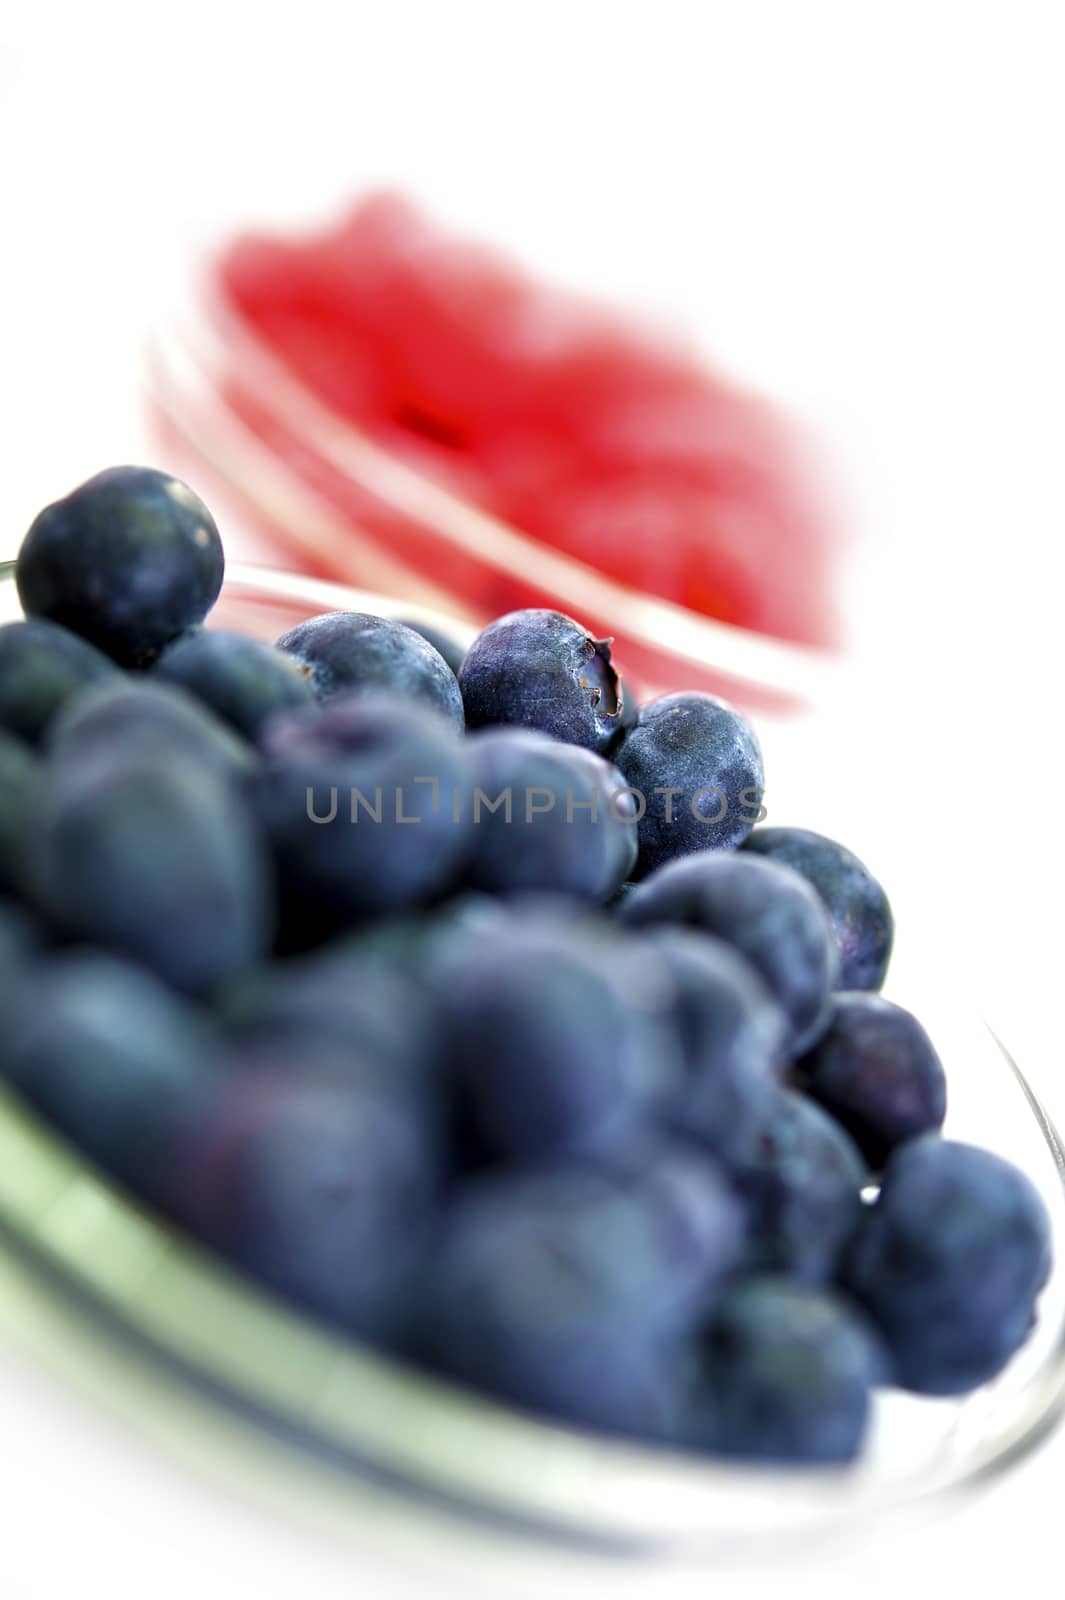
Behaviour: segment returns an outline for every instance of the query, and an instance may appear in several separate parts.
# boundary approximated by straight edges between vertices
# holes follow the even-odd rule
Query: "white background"
[[[1062,1069],[1057,1019],[1061,956],[1061,610],[1065,348],[1060,8],[1054,4],[838,3],[433,3],[126,5],[9,7],[0,41],[0,554],[12,554],[35,509],[102,465],[143,453],[137,386],[142,333],[199,244],[246,220],[322,216],[360,186],[389,179],[567,280],[669,313],[732,370],[790,404],[818,427],[840,462],[861,554],[848,576],[853,651],[864,711],[833,777],[837,795],[853,794],[855,843],[876,839],[877,861],[898,891],[903,929],[971,983],[1053,1105]],[[375,1569],[226,1500],[106,1426],[20,1358],[0,1359],[5,1570],[23,1574],[12,1594],[171,1594],[376,1592]],[[1051,1568],[1064,1437],[979,1505],[875,1554],[839,1551],[790,1587],[888,1592],[915,1572],[930,1589],[934,1572],[1008,1574],[1020,1547]]]

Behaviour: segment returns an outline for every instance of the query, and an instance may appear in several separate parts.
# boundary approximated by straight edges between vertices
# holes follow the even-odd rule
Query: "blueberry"
[[[484,1179],[462,1192],[446,1219],[425,1268],[420,1294],[424,1357],[440,1371],[513,1404],[569,1423],[657,1441],[672,1437],[678,1425],[677,1338],[689,1315],[694,1285],[703,1277],[712,1285],[727,1268],[735,1247],[735,1221],[727,1199],[707,1173],[703,1192],[691,1171],[629,1188],[590,1170],[567,1170]],[[679,1235],[684,1242],[679,1250],[663,1247]]]
[[[40,929],[29,913],[19,904],[0,898],[0,1016],[6,1020],[10,1007],[27,970],[32,964],[43,942]],[[0,1071],[3,1071],[7,1045],[4,1032],[0,1030]]]
[[[612,1147],[594,1162],[594,1169],[616,1186],[620,1195],[637,1200],[646,1208],[646,1233],[641,1235],[648,1256],[640,1268],[650,1275],[657,1263],[660,1276],[653,1312],[663,1327],[682,1330],[694,1326],[743,1260],[747,1228],[747,1212],[718,1166],[686,1142],[641,1129],[629,1140]]]
[[[314,694],[308,673],[290,656],[269,645],[239,633],[204,629],[191,631],[168,647],[155,665],[155,677],[187,691],[211,709],[215,716],[254,743],[268,720],[277,712],[314,703]]]
[[[747,1264],[752,1270],[785,1273],[802,1283],[814,1285],[833,1279],[864,1215],[861,1193],[869,1174],[859,1151],[842,1128],[815,1104],[789,1090],[777,1090],[747,1143],[727,1149],[723,1162],[736,1190],[748,1205],[750,1232]]]
[[[612,915],[620,915],[622,908],[640,886],[635,880],[627,880],[618,886],[615,892],[606,903],[605,909]]]
[[[752,1278],[734,1287],[717,1307],[700,1346],[700,1371],[688,1417],[688,1442],[722,1456],[767,1464],[845,1464],[857,1458],[867,1431],[872,1388],[883,1379],[884,1357],[876,1335],[858,1312],[836,1296],[769,1276]]]
[[[1050,1221],[1038,1192],[1023,1172],[990,1151],[926,1134],[897,1149],[887,1163],[878,1200],[868,1211],[849,1258],[845,1282],[879,1327],[893,1358],[893,1380],[911,1390],[940,1396],[964,1393],[992,1379],[1026,1340],[1035,1321],[1035,1302],[1048,1277],[1051,1263]]]
[[[758,827],[750,836],[743,847],[793,868],[809,881],[824,903],[834,927],[841,951],[840,988],[851,991],[880,989],[884,980],[890,959],[894,935],[894,919],[884,889],[857,857],[834,841],[809,830],[790,827]]]
[[[284,877],[296,893],[350,917],[399,909],[427,900],[457,880],[471,851],[473,834],[463,742],[436,716],[422,706],[387,696],[357,694],[332,701],[318,713],[289,713],[272,721],[263,738],[263,771],[253,786],[259,811],[273,842]]]
[[[435,1005],[436,971],[442,960],[450,959],[462,940],[472,933],[493,935],[501,930],[508,932],[514,918],[516,902],[525,909],[524,897],[507,900],[472,892],[462,892],[424,910],[409,910],[374,918],[324,948],[335,953],[336,959],[350,961],[355,969],[371,978],[379,971],[418,983],[424,998]],[[558,914],[560,918],[572,912],[572,901],[565,901]]]
[[[270,863],[254,819],[234,786],[200,763],[168,763],[160,753],[126,752],[119,744],[108,759],[100,750],[92,762],[59,762],[50,775],[31,839],[32,871],[38,901],[57,927],[67,934],[111,947],[146,965],[175,987],[195,991],[211,989],[261,958],[269,946],[273,924],[273,885]]]
[[[241,1046],[268,1055],[275,1049],[282,1055],[295,1044],[306,1050],[316,1041],[329,1050],[350,1050],[357,1058],[377,1063],[400,1076],[431,1075],[438,1055],[429,996],[424,985],[403,974],[398,966],[360,960],[358,950],[338,946],[256,968],[241,977],[218,998],[218,1015],[229,1037]]]
[[[684,929],[662,929],[651,932],[650,941],[676,986],[673,1014],[681,1040],[684,1063],[683,1081],[667,1112],[670,1125],[715,1154],[744,1147],[762,1121],[778,1081],[786,1030],[783,1017],[754,970],[732,948],[708,936]]]
[[[943,1066],[924,1028],[910,1012],[880,997],[861,993],[840,993],[833,997],[828,1026],[811,1052],[800,1063],[801,1082],[810,1094],[846,1127],[874,1167],[879,1167],[896,1146],[920,1134],[940,1129],[945,1118],[947,1091]]]
[[[405,625],[426,640],[444,660],[457,678],[466,654],[465,648],[449,634],[443,630],[423,622],[409,619],[401,619]]]
[[[13,891],[22,881],[26,843],[30,823],[38,808],[42,781],[39,762],[25,745],[0,731],[0,892]]]
[[[303,1307],[372,1342],[393,1342],[404,1322],[412,1273],[437,1207],[440,1178],[435,1126],[422,1101],[349,1052],[342,1074],[314,1069],[315,1046],[310,1056],[287,1072],[242,1070],[237,1063],[188,1142],[182,1166],[187,1207],[184,1220],[195,1233],[257,1279]]]
[[[636,927],[668,922],[699,928],[733,945],[756,970],[791,1025],[786,1046],[795,1054],[811,1044],[826,1020],[828,1000],[838,974],[839,955],[826,911],[808,883],[789,868],[748,855],[708,851],[670,863],[659,870],[625,901],[620,911],[621,920]]]
[[[7,1076],[58,1128],[115,1177],[155,1203],[169,1206],[175,1199],[169,1185],[176,1153],[187,1125],[214,1084],[220,1061],[216,1039],[204,1019],[147,973],[113,957],[91,950],[72,950],[41,961],[25,978],[5,1020],[4,1062]]]
[[[118,677],[118,669],[104,654],[72,632],[44,619],[33,619],[0,626],[0,728],[33,745],[39,742],[58,710],[96,681]]]
[[[538,730],[564,742],[605,754],[620,731],[623,705],[619,678],[611,663],[609,640],[596,641],[578,622],[556,611],[532,609],[512,612],[494,621],[473,641],[464,661],[459,680],[469,729],[501,724],[514,724]]]
[[[16,572],[19,595],[27,616],[49,618],[82,637],[125,666],[143,666],[152,660],[166,644],[205,617],[220,593],[225,562],[217,529],[205,505],[182,481],[151,468],[127,466],[105,470],[38,514],[22,544]]]
[[[562,919],[526,915],[490,931],[468,933],[438,963],[434,978],[440,997],[447,1054],[463,1125],[485,1161],[537,1162],[562,1153],[594,1149],[621,1137],[671,1097],[680,1074],[679,1050],[670,1013],[672,987],[651,953],[633,952],[611,927],[569,926]]]
[[[464,725],[462,700],[454,673],[436,650],[419,633],[399,622],[361,613],[335,612],[312,618],[289,631],[277,643],[277,648],[291,656],[308,672],[314,692],[321,701],[341,695],[349,696],[357,690],[383,692],[407,699],[434,710],[461,732]]]
[[[36,950],[42,941],[36,921],[23,905],[0,897],[0,968],[6,971],[12,971],[23,964]]]
[[[91,688],[70,703],[53,724],[46,744],[53,764],[84,773],[91,764],[110,765],[118,753],[182,768],[193,766],[206,769],[223,778],[240,779],[256,766],[255,751],[197,700],[179,688],[121,674]]]
[[[620,730],[624,732],[634,726],[638,720],[640,708],[639,700],[628,681],[619,676],[619,691],[621,706],[619,717]]]
[[[633,804],[616,769],[590,751],[560,743],[529,729],[489,729],[471,738],[468,749],[474,805],[474,853],[468,876],[473,887],[493,894],[531,889],[554,890],[597,901],[607,898],[630,873],[635,863],[637,846]]]
[[[641,795],[645,809],[639,823],[639,876],[645,876],[672,858],[710,849],[734,849],[747,837],[759,815],[764,785],[763,758],[753,729],[736,710],[714,697],[693,691],[667,695],[642,706],[634,726],[625,733],[613,756],[627,783]]]

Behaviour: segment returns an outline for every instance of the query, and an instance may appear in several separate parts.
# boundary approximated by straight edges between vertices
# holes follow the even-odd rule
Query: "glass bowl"
[[[947,1134],[987,1145],[1022,1166],[1039,1188],[1052,1218],[1056,1264],[1031,1341],[996,1381],[962,1400],[928,1400],[891,1391],[877,1396],[871,1439],[861,1462],[850,1468],[791,1470],[744,1468],[610,1440],[534,1419],[372,1353],[296,1312],[157,1220],[48,1129],[10,1090],[0,1088],[0,1249],[18,1257],[28,1295],[36,1284],[74,1320],[82,1340],[100,1336],[137,1354],[114,1363],[107,1398],[138,1421],[164,1389],[236,1418],[307,1480],[323,1469],[356,1522],[369,1501],[386,1492],[406,1532],[443,1520],[460,1526],[466,1549],[499,1548],[513,1565],[526,1552],[551,1548],[707,1559],[814,1535],[837,1535],[890,1512],[926,1507],[1001,1472],[1041,1439],[1065,1407],[1065,1159],[1058,1134],[1026,1076],[972,1008],[944,992],[907,952],[904,929],[887,992],[919,1013],[944,1057],[952,1092]],[[468,623],[397,600],[265,569],[231,568],[214,620],[269,639],[305,616],[340,607],[425,618],[464,636]],[[10,565],[0,568],[0,622],[20,614]],[[759,723],[771,759],[777,724]],[[232,1452],[214,1451],[224,1477],[233,1467]]]

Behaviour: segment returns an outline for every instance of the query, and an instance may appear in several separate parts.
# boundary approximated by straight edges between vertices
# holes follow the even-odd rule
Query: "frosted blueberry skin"
[[[612,1183],[620,1195],[632,1198],[648,1209],[645,1248],[659,1253],[662,1262],[660,1296],[652,1312],[663,1327],[680,1330],[695,1327],[742,1263],[747,1234],[747,1212],[721,1171],[688,1143],[656,1128],[642,1128],[629,1140],[604,1152],[593,1168]]]
[[[337,962],[348,961],[361,982],[375,982],[378,972],[394,973],[415,984],[433,1008],[447,989],[446,969],[451,961],[466,961],[470,942],[508,938],[518,924],[540,940],[557,935],[566,945],[583,933],[587,950],[603,948],[603,941],[616,935],[610,950],[616,958],[620,949],[630,949],[630,941],[617,941],[616,931],[596,907],[580,904],[569,895],[522,893],[501,897],[459,888],[459,892],[440,897],[430,907],[403,910],[350,927],[321,952],[324,958],[334,952]],[[663,993],[655,990],[654,999],[666,1005]]]
[[[473,830],[464,743],[440,717],[423,706],[386,695],[358,693],[333,699],[319,709],[282,714],[268,725],[261,744],[262,768],[249,785],[256,811],[272,843],[284,884],[291,897],[344,919],[405,909],[423,903],[457,884],[473,847]]]
[[[838,1123],[813,1102],[788,1090],[776,1090],[752,1135],[742,1144],[729,1145],[721,1159],[735,1190],[747,1205],[749,1233],[745,1265],[748,1270],[783,1273],[806,1285],[825,1284],[834,1278],[863,1218],[862,1189],[868,1181],[868,1166],[857,1147]]]
[[[1046,1209],[1034,1185],[1019,1169],[990,1151],[926,1134],[897,1149],[887,1163],[878,1200],[866,1213],[847,1260],[844,1282],[877,1326],[892,1356],[892,1381],[908,1389],[934,1395],[960,1395],[991,1380],[1026,1341],[1035,1323],[1035,1303],[1051,1269],[1051,1228]]]
[[[828,1025],[812,1050],[797,1065],[798,1078],[805,1090],[846,1128],[874,1167],[879,1169],[895,1147],[923,1133],[941,1129],[946,1114],[947,1088],[944,1068],[924,1028],[911,1013],[875,995],[839,993],[832,997]]]
[[[82,775],[94,764],[110,765],[120,755],[153,761],[170,768],[197,767],[226,780],[240,780],[256,767],[255,751],[199,701],[180,688],[145,677],[120,674],[90,688],[67,706],[52,724],[45,744],[51,766]]]
[[[640,705],[637,696],[630,685],[623,676],[619,675],[619,689],[621,705],[619,714],[620,732],[623,733],[635,725],[639,717]]]
[[[421,1358],[437,1370],[507,1402],[564,1422],[659,1442],[676,1436],[681,1402],[677,1342],[690,1324],[701,1283],[709,1294],[734,1259],[739,1239],[734,1208],[712,1173],[685,1168],[629,1186],[592,1171],[567,1168],[522,1176],[487,1177],[463,1189],[445,1219],[423,1274],[419,1325]]]
[[[29,827],[38,808],[43,779],[40,763],[24,744],[0,731],[0,894],[5,891],[16,892],[22,880]]]
[[[665,923],[702,929],[731,945],[753,966],[789,1023],[787,1051],[794,1055],[811,1045],[825,1021],[830,993],[837,985],[839,954],[828,916],[813,889],[789,868],[750,855],[716,851],[706,851],[671,862],[658,870],[625,899],[618,912],[621,922],[639,927]]]
[[[675,986],[673,1013],[681,1042],[684,1065],[683,1081],[666,1114],[670,1126],[715,1155],[745,1149],[767,1113],[782,1070],[785,1020],[755,972],[738,953],[724,943],[694,930],[664,928],[650,930],[646,939],[665,966]]]
[[[156,754],[117,746],[87,763],[58,761],[52,769],[30,840],[30,873],[36,899],[52,923],[67,936],[110,947],[145,965],[174,987],[192,992],[209,991],[266,955],[275,919],[273,870],[255,821],[236,786],[200,762],[168,763]]]
[[[432,1006],[425,986],[383,961],[372,966],[341,943],[305,955],[256,968],[238,978],[216,1001],[216,1013],[227,1038],[247,1055],[262,1061],[286,1056],[296,1047],[305,1053],[319,1048],[328,1054],[349,1050],[357,1059],[379,1064],[403,1080],[409,1076],[429,1075],[434,1071],[440,1050],[432,1021]]]
[[[635,880],[627,880],[620,885],[606,904],[605,909],[613,916],[619,916],[622,908],[640,886]]]
[[[118,678],[118,669],[103,653],[67,629],[41,618],[10,623],[0,627],[0,728],[32,745],[38,744],[61,707],[101,679]]]
[[[204,629],[191,631],[166,649],[154,667],[155,679],[177,686],[197,698],[218,718],[253,743],[268,720],[279,711],[312,704],[315,698],[308,674],[296,661],[272,646],[238,633]]]
[[[867,1431],[872,1388],[884,1378],[885,1358],[875,1332],[858,1310],[837,1296],[769,1276],[752,1278],[731,1289],[717,1308],[700,1344],[700,1377],[687,1416],[688,1442],[717,1455],[767,1464],[844,1464],[858,1457]]]
[[[615,768],[590,751],[555,741],[530,729],[502,728],[480,731],[469,739],[468,754],[473,792],[483,795],[474,829],[474,852],[467,879],[473,889],[501,895],[522,890],[555,891],[591,900],[606,900],[630,874],[637,855],[637,829],[631,797],[620,797],[612,804],[625,782]],[[511,796],[510,822],[504,807],[489,810],[509,789]]]
[[[37,947],[39,940],[35,920],[23,904],[0,896],[0,963],[6,967],[20,961]]]
[[[710,849],[734,849],[746,839],[758,818],[764,789],[764,772],[760,748],[754,731],[741,714],[717,698],[693,691],[668,695],[641,706],[634,726],[626,731],[612,757],[628,784],[642,795],[647,807],[639,823],[639,861],[636,876],[643,878],[672,858]],[[672,797],[657,791],[676,790]]]
[[[113,956],[80,948],[46,957],[25,973],[5,1019],[4,1071],[25,1097],[105,1170],[156,1204],[168,1207],[175,1198],[169,1186],[175,1155],[188,1124],[216,1080],[220,1054],[217,1039],[204,1018],[148,973]]]
[[[317,616],[295,627],[277,641],[277,648],[294,658],[308,673],[313,691],[320,701],[361,690],[391,693],[435,710],[460,733],[464,726],[462,699],[454,673],[436,650],[422,636],[400,622],[367,614],[338,612]]]
[[[526,1164],[599,1149],[617,1142],[671,1101],[681,1079],[681,1058],[671,1010],[674,991],[651,953],[635,952],[613,930],[569,925],[560,918],[526,916],[488,931],[455,932],[454,949],[440,951],[431,975],[439,1006],[449,1076],[471,1165]]]
[[[224,556],[217,528],[207,508],[188,486],[166,473],[139,466],[120,466],[100,473],[38,514],[25,538],[17,561],[16,582],[26,616],[45,617],[66,627],[124,666],[144,666],[153,660],[165,645],[204,618],[219,596],[224,574]]]
[[[890,903],[881,885],[853,853],[827,837],[803,828],[759,826],[753,832],[742,847],[793,868],[809,881],[824,903],[835,929],[841,953],[840,988],[849,991],[875,991],[881,988],[888,969],[894,938],[894,921]]]
[[[511,612],[491,623],[469,647],[459,678],[468,729],[504,724],[533,728],[561,741],[606,755],[621,729],[623,710],[622,689],[610,655],[610,641],[597,641],[580,624],[564,614],[550,610],[532,609]]]
[[[465,648],[447,633],[434,626],[410,619],[398,619],[428,642],[444,660],[457,678],[466,654]]]
[[[405,1324],[412,1272],[440,1202],[440,1150],[437,1126],[423,1099],[348,1049],[340,1070],[318,1046],[309,1060],[295,1057],[289,1070],[259,1069],[236,1058],[188,1139],[179,1161],[184,1201],[181,1219],[192,1232],[254,1277],[302,1307],[371,1342],[392,1344]]]
[[[35,920],[21,904],[0,897],[0,1011],[6,1017],[7,997],[26,969],[33,961],[43,944],[42,933]],[[2,1070],[6,1052],[5,1043],[0,1039],[0,1070]]]

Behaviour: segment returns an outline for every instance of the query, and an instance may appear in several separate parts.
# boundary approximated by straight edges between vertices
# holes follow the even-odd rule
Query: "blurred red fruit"
[[[772,410],[701,367],[669,342],[583,301],[537,284],[490,250],[456,241],[427,221],[402,197],[382,193],[363,202],[341,224],[300,242],[249,236],[230,246],[218,266],[222,294],[256,336],[315,397],[435,483],[627,585],[746,628],[798,642],[824,644],[836,641],[832,583],[836,530],[813,500],[791,429]],[[417,526],[347,483],[245,404],[242,414],[339,509],[391,541],[404,560],[478,601],[505,610],[527,592],[526,573],[494,574],[449,552]]]

